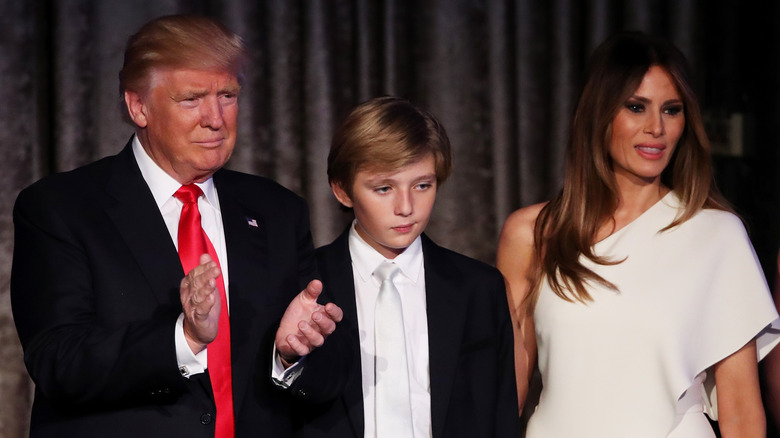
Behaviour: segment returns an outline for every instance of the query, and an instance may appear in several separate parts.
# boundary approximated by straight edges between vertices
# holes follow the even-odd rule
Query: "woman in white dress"
[[[766,392],[763,397],[766,405],[768,432],[768,436],[776,437],[780,435],[780,348],[777,348],[767,355],[762,364],[762,368],[764,380],[762,390]],[[772,293],[776,308],[780,310],[780,251],[777,257],[774,286]]]
[[[715,436],[705,414],[719,421],[722,437],[764,437],[766,425],[757,376],[757,362],[777,343],[780,324],[764,278],[744,228],[714,185],[707,140],[697,99],[692,90],[682,54],[670,44],[635,32],[617,34],[603,43],[592,55],[585,85],[574,114],[561,193],[547,203],[521,208],[506,220],[499,244],[497,263],[505,278],[514,314],[517,384],[521,410],[534,367],[538,364],[543,386],[539,402],[527,426],[527,438],[610,437],[665,437],[706,438]]]

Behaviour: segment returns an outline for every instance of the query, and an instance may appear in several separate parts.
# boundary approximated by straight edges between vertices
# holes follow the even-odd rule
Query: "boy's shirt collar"
[[[355,227],[356,221],[353,221],[349,233],[349,248],[353,266],[355,270],[364,282],[370,279],[374,271],[383,261],[387,260],[398,265],[401,269],[402,274],[414,283],[417,283],[423,266],[423,254],[422,250],[421,237],[419,236],[400,254],[391,260],[388,260],[367,243],[357,232]]]

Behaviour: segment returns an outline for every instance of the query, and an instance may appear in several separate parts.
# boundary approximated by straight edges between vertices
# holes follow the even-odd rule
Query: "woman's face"
[[[684,129],[685,119],[682,100],[676,86],[671,77],[662,67],[651,66],[646,73],[640,85],[618,111],[612,123],[612,133],[610,141],[609,152],[612,159],[612,167],[618,183],[651,184],[660,184],[660,175],[668,164]]]

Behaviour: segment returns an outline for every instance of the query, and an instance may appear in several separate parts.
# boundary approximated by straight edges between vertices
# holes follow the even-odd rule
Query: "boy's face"
[[[332,185],[333,193],[343,205],[353,208],[356,219],[356,230],[362,238],[387,259],[392,259],[406,249],[424,230],[429,220],[435,200],[437,184],[433,155],[428,155],[422,160],[405,166],[396,171],[384,172],[362,170],[357,173],[352,189],[351,197],[337,184]]]

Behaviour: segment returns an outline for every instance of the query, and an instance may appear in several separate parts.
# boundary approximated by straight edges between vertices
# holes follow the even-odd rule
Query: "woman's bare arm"
[[[526,297],[529,292],[528,274],[531,267],[534,249],[533,245],[534,224],[543,204],[538,204],[520,209],[509,216],[504,225],[499,241],[497,257],[497,266],[505,278],[507,294],[511,313],[514,331],[515,366],[519,408],[522,413],[529,387],[529,382],[535,367],[536,359],[536,341],[532,314],[528,311]]]
[[[729,438],[766,437],[766,420],[760,392],[757,362],[756,341],[752,340],[739,350],[716,364],[714,368],[714,374],[717,390],[718,414],[718,424],[723,438]]]

